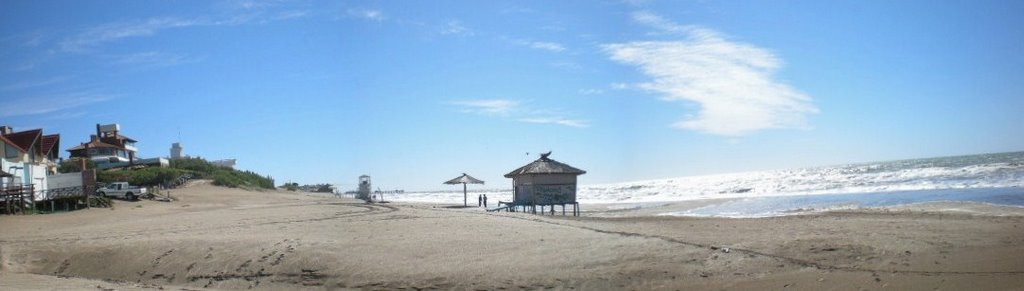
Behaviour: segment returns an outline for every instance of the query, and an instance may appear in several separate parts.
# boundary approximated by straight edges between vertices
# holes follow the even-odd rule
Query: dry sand
[[[1024,210],[967,204],[916,205],[897,210],[852,211],[757,219],[692,218],[648,216],[657,211],[649,209],[588,212],[582,217],[543,216],[520,213],[487,213],[477,208],[457,209],[428,204],[365,204],[360,201],[285,192],[261,192],[197,185],[171,192],[178,202],[118,202],[113,209],[93,209],[48,215],[0,216],[0,290],[65,289],[163,289],[168,290],[237,289],[464,289],[691,290],[1022,290],[1024,286]],[[663,206],[674,210],[687,207],[677,203]]]

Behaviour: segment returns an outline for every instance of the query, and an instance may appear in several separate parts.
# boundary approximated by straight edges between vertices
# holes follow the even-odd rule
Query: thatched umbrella
[[[458,184],[463,184],[464,188],[464,206],[468,206],[466,184],[484,184],[484,181],[472,177],[465,173],[460,176],[455,178],[448,181],[444,182],[444,184],[449,184],[453,185]]]

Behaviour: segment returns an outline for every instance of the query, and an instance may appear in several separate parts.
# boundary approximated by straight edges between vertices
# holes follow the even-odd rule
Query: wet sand
[[[171,192],[178,202],[118,202],[113,209],[93,209],[48,215],[0,216],[0,290],[62,289],[269,290],[402,289],[563,289],[594,290],[617,289],[656,290],[694,289],[703,290],[1019,290],[1024,284],[1024,210],[973,204],[915,205],[893,210],[860,210],[753,219],[666,217],[652,214],[700,206],[696,204],[674,203],[639,209],[605,209],[584,205],[584,217],[543,216],[520,213],[487,213],[477,208],[457,209],[428,204],[399,203],[365,204],[360,201],[276,191],[260,192],[199,185]]]

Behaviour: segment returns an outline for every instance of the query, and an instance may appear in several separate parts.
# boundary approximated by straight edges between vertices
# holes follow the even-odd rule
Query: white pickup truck
[[[96,190],[98,194],[103,197],[116,197],[131,200],[136,200],[140,196],[146,193],[146,188],[142,188],[130,185],[126,182],[114,182]]]

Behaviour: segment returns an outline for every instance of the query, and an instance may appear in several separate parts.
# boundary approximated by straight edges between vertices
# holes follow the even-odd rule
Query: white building
[[[36,200],[41,200],[47,188],[47,176],[56,172],[59,149],[59,135],[43,135],[42,130],[38,129],[19,132],[14,132],[12,128],[5,126],[0,126],[0,189],[15,186],[32,185],[35,192]]]
[[[183,154],[183,147],[179,144],[181,143],[173,143],[171,148],[170,151],[170,158],[173,159],[181,159],[186,157]]]

